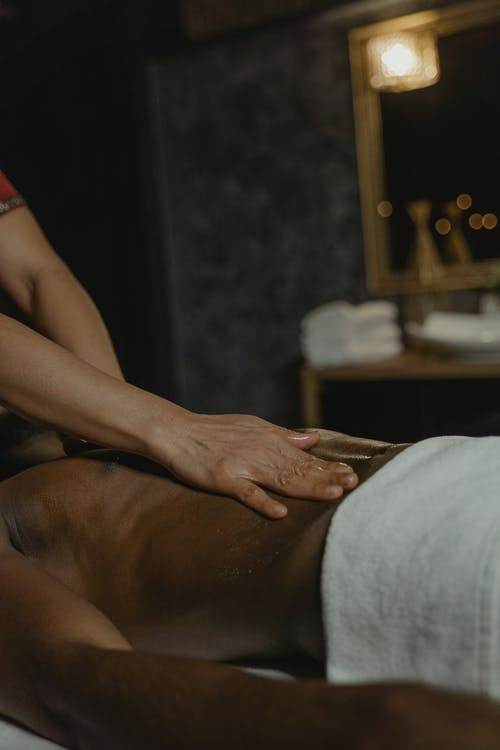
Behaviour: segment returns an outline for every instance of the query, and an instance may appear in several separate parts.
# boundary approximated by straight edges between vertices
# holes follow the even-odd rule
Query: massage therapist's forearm
[[[72,352],[83,360],[114,377],[123,379],[123,375],[107,329],[92,299],[65,266],[61,268],[50,268],[39,273],[34,284],[30,302],[30,320],[34,328],[44,335]]]
[[[155,447],[160,438],[168,454],[169,425],[186,411],[163,399],[110,376],[83,361],[62,347],[10,318],[0,315],[0,392],[3,405],[16,413],[64,432],[115,448],[140,453],[156,461]]]
[[[21,207],[1,217],[0,224],[0,286],[11,298],[29,320],[31,325],[42,334],[63,346],[87,362],[115,377],[123,377],[106,327],[93,301],[65,264],[53,250],[28,207]]]

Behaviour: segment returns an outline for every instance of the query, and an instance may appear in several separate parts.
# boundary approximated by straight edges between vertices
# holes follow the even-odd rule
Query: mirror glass
[[[427,283],[429,289],[463,288],[488,285],[498,271],[500,260],[500,151],[498,143],[500,128],[500,99],[497,92],[500,75],[500,3],[475,0],[471,3],[449,6],[444,9],[411,15],[354,30],[350,39],[360,184],[366,253],[367,281],[371,291],[389,293],[418,291]],[[436,34],[441,68],[441,77],[438,83],[427,88],[399,93],[377,92],[370,87],[367,71],[367,42],[373,36],[408,29],[417,30],[430,29]],[[439,272],[425,279],[415,268],[415,243],[426,232],[439,266]]]

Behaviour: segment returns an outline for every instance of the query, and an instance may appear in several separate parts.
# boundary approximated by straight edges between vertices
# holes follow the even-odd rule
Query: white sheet
[[[61,746],[44,739],[38,737],[29,732],[15,726],[5,721],[0,719],[0,750],[62,750]]]

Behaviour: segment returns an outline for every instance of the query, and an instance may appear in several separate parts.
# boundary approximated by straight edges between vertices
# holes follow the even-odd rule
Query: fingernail
[[[272,508],[272,513],[274,517],[282,517],[286,515],[287,513],[287,509],[284,505],[275,504]]]
[[[341,470],[342,472],[349,473],[353,472],[353,468],[347,464],[343,463],[344,462],[339,462],[338,465],[338,470]]]
[[[343,492],[342,488],[340,486],[336,485],[332,485],[327,488],[328,495],[335,498],[341,496]]]

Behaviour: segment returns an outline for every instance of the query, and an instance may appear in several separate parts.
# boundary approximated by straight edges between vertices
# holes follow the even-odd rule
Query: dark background
[[[159,386],[160,377],[155,357],[156,313],[148,298],[150,255],[144,241],[144,215],[139,154],[140,134],[137,115],[138,101],[134,85],[133,49],[124,8],[120,3],[72,2],[17,2],[7,4],[12,13],[1,23],[2,94],[0,100],[0,164],[11,180],[25,196],[52,243],[95,298],[108,324],[127,375],[134,382],[152,388]]]
[[[6,3],[0,29],[0,59],[3,75],[0,109],[0,166],[26,198],[51,241],[94,297],[109,327],[128,379],[200,411],[250,411],[287,424],[300,422],[298,394],[298,322],[307,309],[341,295],[357,301],[365,295],[345,28],[321,35],[307,28],[311,8],[340,3],[306,2],[276,3],[257,4],[250,14],[243,3],[195,3],[20,0]]]

